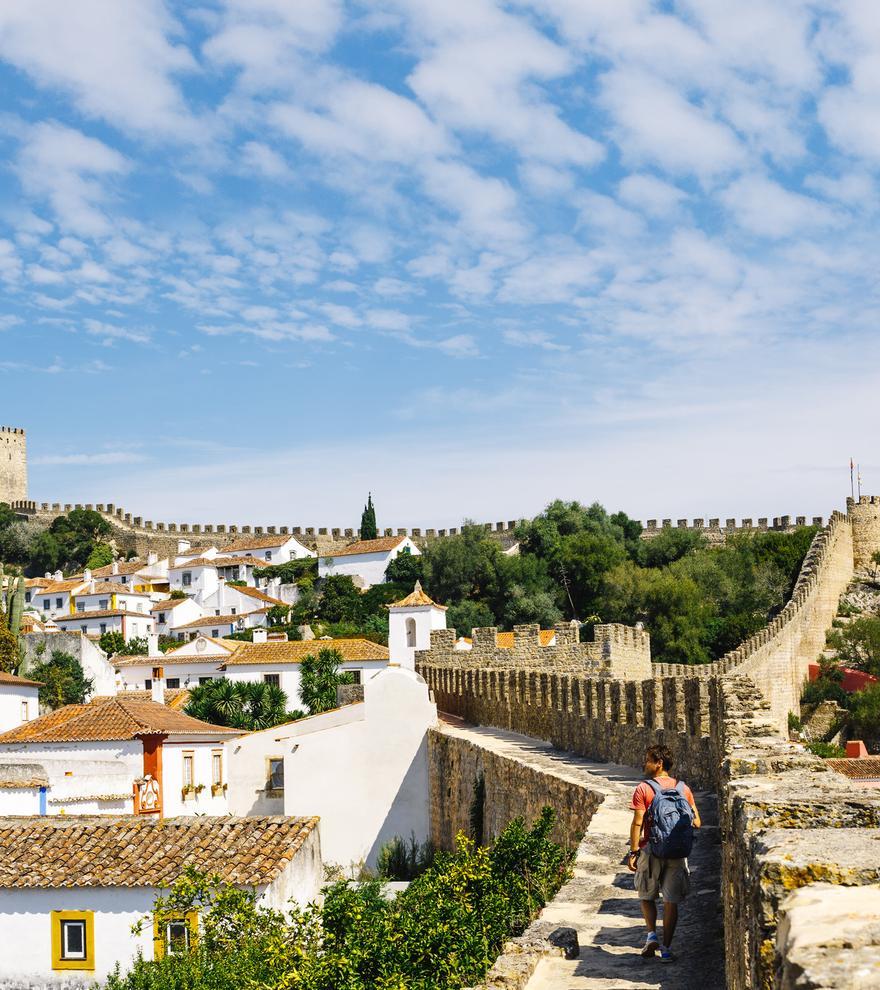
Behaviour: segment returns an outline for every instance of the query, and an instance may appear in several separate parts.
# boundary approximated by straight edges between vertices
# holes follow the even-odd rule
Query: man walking
[[[631,803],[633,810],[627,864],[630,871],[635,873],[635,884],[648,933],[642,956],[651,958],[659,949],[661,962],[671,962],[673,958],[670,948],[678,919],[678,905],[689,893],[688,859],[693,837],[693,829],[701,826],[700,818],[690,787],[670,776],[673,762],[672,751],[665,745],[656,745],[646,751],[644,767],[646,778],[636,787]],[[656,932],[657,916],[657,898],[663,893],[663,941],[661,946]]]

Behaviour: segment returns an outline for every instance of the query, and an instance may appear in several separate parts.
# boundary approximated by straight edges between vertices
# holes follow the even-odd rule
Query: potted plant
[[[227,789],[228,784],[224,783],[215,783],[211,785],[211,794],[215,797],[224,795]]]
[[[181,790],[181,796],[182,800],[186,800],[188,796],[195,794],[195,787],[191,784],[187,785],[184,785]]]

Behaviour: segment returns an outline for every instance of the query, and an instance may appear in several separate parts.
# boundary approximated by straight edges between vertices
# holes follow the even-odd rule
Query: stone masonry
[[[10,504],[27,499],[28,484],[27,479],[27,466],[26,437],[24,429],[14,427],[0,426],[0,501]]]

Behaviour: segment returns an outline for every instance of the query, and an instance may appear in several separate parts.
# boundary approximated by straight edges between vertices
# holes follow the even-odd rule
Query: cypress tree
[[[367,503],[363,510],[360,528],[360,539],[365,540],[377,539],[378,534],[376,520],[375,510],[372,502],[371,493],[369,493]]]

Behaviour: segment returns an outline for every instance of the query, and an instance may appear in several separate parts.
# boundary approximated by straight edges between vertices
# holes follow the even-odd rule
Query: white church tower
[[[422,589],[420,584],[417,580],[413,592],[403,599],[388,606],[389,612],[389,662],[410,669],[414,669],[414,651],[430,648],[430,635],[432,629],[446,629],[446,607],[436,604]]]

